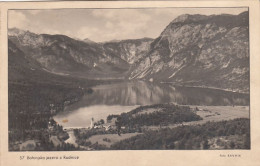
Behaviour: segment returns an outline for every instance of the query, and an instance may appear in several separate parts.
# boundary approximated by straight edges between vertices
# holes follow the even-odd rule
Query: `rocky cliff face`
[[[136,63],[139,59],[146,55],[149,49],[150,49],[150,45],[153,40],[154,39],[148,38],[142,38],[144,39],[126,40],[111,42],[102,43],[103,48],[104,48],[107,55],[114,56],[119,56],[119,57],[127,62],[132,65],[132,64]]]
[[[163,82],[172,82],[176,84],[191,86],[203,86],[247,92],[249,91],[249,47],[248,12],[244,12],[238,15],[213,15],[209,16],[197,15],[182,15],[173,20],[155,40],[147,38],[132,40],[113,41],[102,43],[96,43],[88,39],[81,41],[62,35],[35,34],[30,32],[17,29],[9,29],[9,39],[28,59],[32,59],[39,63],[42,68],[54,73],[61,73],[77,75],[89,78],[118,78],[139,79]]]
[[[130,65],[147,53],[150,44],[152,40],[147,38],[134,40],[127,40],[114,42],[100,43],[96,43],[88,39],[83,40],[83,41],[70,38],[66,36],[62,35],[35,34],[28,31],[25,31],[14,28],[8,30],[9,40],[11,41],[26,55],[34,59],[41,64],[42,67],[51,72],[56,73],[76,74],[87,77],[105,77],[110,76],[115,78],[124,76],[128,70]]]
[[[129,78],[132,79],[138,79],[155,80],[169,82],[173,82],[178,84],[194,86],[202,86],[247,91],[249,90],[249,43],[248,20],[248,12],[244,12],[236,16],[232,15],[214,15],[210,16],[194,15],[181,15],[170,23],[161,34],[159,37],[152,42],[148,54],[139,60],[132,68]]]

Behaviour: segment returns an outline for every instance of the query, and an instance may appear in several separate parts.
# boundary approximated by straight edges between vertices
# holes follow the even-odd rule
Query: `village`
[[[235,109],[233,106],[208,106],[210,107],[196,106],[191,107],[183,106],[179,106],[172,104],[157,104],[159,105],[146,106],[142,106],[127,113],[124,113],[120,115],[109,115],[106,120],[101,119],[96,121],[92,117],[89,127],[81,128],[65,128],[64,130],[69,133],[71,133],[74,140],[70,143],[77,145],[82,150],[96,150],[113,149],[114,145],[126,140],[134,138],[139,135],[144,135],[150,132],[157,131],[161,131],[165,129],[174,129],[180,127],[188,126],[201,125],[205,124],[209,121],[216,121],[235,119],[241,117],[245,118],[248,117],[248,107],[237,106]],[[156,119],[152,117],[164,112],[167,116],[173,115],[171,119],[167,120],[163,118]],[[175,108],[177,109],[175,111],[171,110]]]
[[[178,106],[174,104],[163,104],[148,106],[141,106],[127,113],[124,113],[120,115],[108,115],[106,119],[95,120],[92,116],[88,127],[72,128],[74,127],[63,127],[62,124],[58,124],[52,117],[56,114],[56,110],[54,104],[50,104],[50,114],[42,117],[41,121],[36,119],[30,123],[30,124],[36,128],[30,130],[26,130],[28,136],[21,141],[16,141],[11,145],[13,149],[23,151],[31,151],[35,150],[42,151],[41,147],[46,147],[50,150],[54,150],[58,151],[63,150],[94,150],[109,149],[114,144],[119,142],[144,133],[149,130],[159,130],[162,128],[175,128],[179,126],[188,125],[203,124],[210,120],[211,121],[217,121],[231,118],[246,117],[248,116],[248,108],[244,107],[236,106],[236,109],[232,106],[208,106],[206,110],[204,106],[195,106],[191,107],[183,106]],[[187,112],[180,117],[189,117],[193,119],[192,121],[182,122],[173,117],[169,124],[163,119],[154,119],[152,115],[164,112],[169,116],[174,113],[173,108],[179,113]],[[47,123],[46,128],[39,130],[36,125],[43,125]],[[64,119],[62,123],[67,123],[69,119]],[[228,112],[228,116],[224,115]],[[179,115],[177,113],[173,116]],[[175,119],[178,121],[173,121]]]

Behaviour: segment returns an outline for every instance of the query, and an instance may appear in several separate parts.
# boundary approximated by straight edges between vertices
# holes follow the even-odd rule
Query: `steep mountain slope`
[[[107,55],[115,56],[119,56],[120,58],[124,60],[130,64],[132,64],[136,62],[146,54],[150,48],[150,43],[154,40],[150,38],[143,38],[141,39],[136,39],[117,41],[113,41],[102,43],[103,47],[104,48]]]
[[[26,79],[30,79],[31,76],[35,73],[37,75],[42,74],[41,71],[40,64],[30,58],[27,58],[22,51],[18,48],[17,48],[15,44],[13,44],[9,39],[8,44],[8,77],[9,83],[15,82],[16,83],[25,81]],[[38,72],[36,73],[36,71],[40,71]]]
[[[27,55],[34,59],[41,64],[41,66],[52,72],[58,73],[77,74],[85,75],[86,76],[92,74],[104,74],[109,73],[113,74],[120,73],[124,72],[128,70],[128,63],[116,56],[107,56],[104,52],[102,48],[98,45],[94,43],[86,43],[82,41],[78,41],[63,35],[50,35],[44,34],[38,35],[27,31],[23,31],[16,29],[10,29],[9,32],[9,39],[21,50]]]
[[[57,74],[69,74],[78,75],[91,78],[105,78],[109,77],[114,78],[123,77],[130,67],[130,64],[147,53],[152,39],[143,38],[145,39],[128,40],[108,43],[96,43],[88,39],[82,41],[73,39],[63,35],[34,34],[34,33],[13,28],[8,30],[9,39],[22,51],[40,64],[44,69]]]
[[[129,78],[132,79],[138,79],[155,80],[169,82],[173,82],[178,84],[194,86],[205,86],[226,89],[249,91],[249,47],[248,12],[244,12],[238,15],[213,15],[209,16],[197,15],[181,15],[170,23],[161,34],[158,38],[154,40],[151,44],[149,52],[135,64],[132,66]]]
[[[97,43],[87,38],[86,38],[82,41],[89,44],[97,44]]]
[[[96,43],[88,39],[82,40],[73,39],[63,35],[59,35],[35,34],[30,32],[17,29],[9,29],[9,38],[10,42],[26,55],[27,60],[36,61],[32,64],[38,65],[39,69],[60,75],[74,75],[94,79],[107,79],[120,78],[139,79],[163,82],[172,82],[176,84],[191,86],[202,86],[233,90],[247,92],[249,91],[249,47],[248,12],[244,12],[238,15],[226,15],[228,14],[207,16],[199,15],[182,15],[173,20],[155,40],[147,38],[131,40],[112,41],[101,43]]]
[[[39,62],[27,55],[21,50],[10,40],[8,40],[8,81],[9,85],[12,84],[24,86],[33,85],[38,85],[36,84],[52,86],[58,85],[67,86],[71,88],[80,86],[84,85],[88,85],[93,83],[97,83],[99,81],[79,78],[62,74],[52,73],[43,68]]]

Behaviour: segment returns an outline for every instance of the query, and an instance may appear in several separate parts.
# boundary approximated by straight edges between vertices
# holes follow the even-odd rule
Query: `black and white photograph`
[[[185,150],[251,150],[250,115],[250,53],[249,30],[249,7],[145,7],[143,8],[68,8],[46,9],[9,9],[7,17],[8,31],[8,152],[27,151],[105,151],[128,150],[170,150],[174,151]]]

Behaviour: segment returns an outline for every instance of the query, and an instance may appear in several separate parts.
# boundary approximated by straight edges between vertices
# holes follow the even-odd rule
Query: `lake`
[[[159,83],[153,83],[141,81],[137,81],[133,82],[125,82],[107,85],[101,85],[93,87],[93,93],[84,95],[80,101],[66,107],[64,111],[57,114],[53,119],[66,128],[74,128],[89,127],[92,116],[96,122],[97,121],[103,118],[106,122],[106,117],[110,114],[120,114],[124,112],[127,112],[141,105],[147,105],[172,102],[183,105],[187,105],[228,106],[232,105],[249,106],[249,94],[245,94],[214,89],[191,87],[187,87],[175,86],[171,84]],[[63,122],[66,118],[67,122]]]

